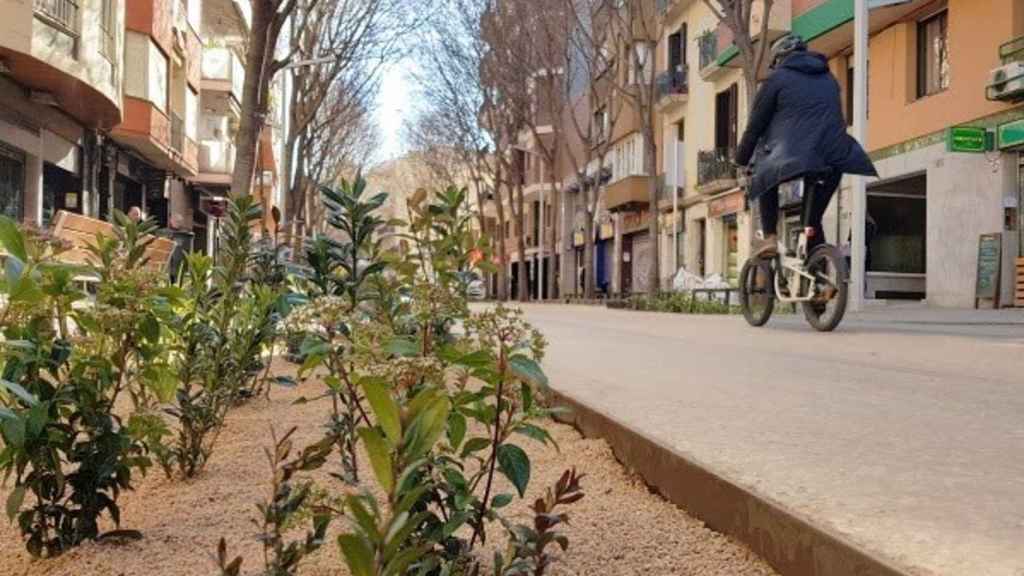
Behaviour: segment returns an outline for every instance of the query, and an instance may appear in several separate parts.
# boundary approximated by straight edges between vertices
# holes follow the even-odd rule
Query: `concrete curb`
[[[608,442],[617,458],[626,466],[641,475],[647,483],[669,501],[683,508],[714,530],[732,537],[748,546],[784,576],[913,576],[910,570],[896,567],[889,561],[853,545],[840,536],[813,524],[760,495],[738,486],[654,440],[562,393],[551,390],[553,405],[569,409],[567,413],[558,416],[558,420],[576,427],[584,436],[602,438]]]

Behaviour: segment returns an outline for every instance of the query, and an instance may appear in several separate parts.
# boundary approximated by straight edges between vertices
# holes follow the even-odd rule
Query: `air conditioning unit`
[[[1024,62],[1013,62],[992,70],[986,93],[989,100],[1017,100],[1024,99]]]

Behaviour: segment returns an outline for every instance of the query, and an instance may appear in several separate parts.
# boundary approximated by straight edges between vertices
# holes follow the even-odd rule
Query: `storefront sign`
[[[978,299],[987,299],[998,300],[1002,255],[1002,234],[996,233],[994,234],[984,234],[980,236],[977,269],[976,294],[976,308]]]
[[[956,126],[948,128],[946,141],[947,145],[947,151],[951,152],[970,153],[982,153],[990,150],[988,132],[985,128],[980,127],[962,126]]]
[[[998,149],[1004,149],[1024,145],[1024,119],[1023,119],[998,126],[997,137]]]
[[[744,192],[742,190],[717,198],[709,202],[708,207],[708,214],[710,218],[716,218],[742,211],[744,204]]]

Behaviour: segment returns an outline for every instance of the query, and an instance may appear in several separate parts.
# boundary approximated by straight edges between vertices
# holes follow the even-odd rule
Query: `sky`
[[[399,157],[406,151],[403,135],[405,123],[413,118],[415,110],[414,102],[415,98],[414,81],[412,77],[414,70],[411,58],[404,58],[387,64],[382,73],[381,83],[376,103],[376,123],[380,133],[381,147],[377,155],[377,161],[384,161]]]

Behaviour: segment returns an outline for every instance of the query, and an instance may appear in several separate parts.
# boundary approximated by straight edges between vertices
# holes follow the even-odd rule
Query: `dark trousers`
[[[808,200],[813,199],[809,212],[805,212],[805,225],[814,228],[815,232],[814,236],[808,239],[808,252],[820,244],[825,243],[825,234],[822,224],[823,217],[833,196],[838,188],[843,174],[839,172],[831,172],[821,176],[809,176],[805,178],[805,193],[804,200],[806,209]],[[762,194],[759,200],[760,215],[763,233],[766,237],[777,234],[779,213],[779,189],[775,187]]]

